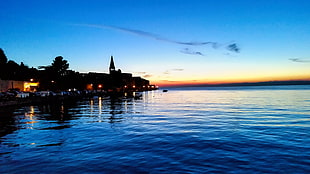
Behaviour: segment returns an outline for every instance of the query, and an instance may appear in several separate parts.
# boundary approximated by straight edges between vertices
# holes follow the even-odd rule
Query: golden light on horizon
[[[205,79],[207,78],[195,79],[187,79],[167,80],[153,80],[152,82],[162,87],[171,86],[193,85],[202,85],[206,84],[213,85],[221,84],[238,83],[254,83],[261,82],[282,81],[310,81],[310,73],[309,75],[305,74],[307,75],[303,75],[293,76],[294,75],[288,76],[262,76],[264,77],[257,76],[253,77],[241,76],[231,77],[211,78]]]

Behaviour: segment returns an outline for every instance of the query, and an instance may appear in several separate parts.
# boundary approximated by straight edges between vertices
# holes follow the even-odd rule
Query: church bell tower
[[[109,69],[109,73],[111,74],[111,72],[115,72],[115,67],[113,57],[112,55],[111,57]]]

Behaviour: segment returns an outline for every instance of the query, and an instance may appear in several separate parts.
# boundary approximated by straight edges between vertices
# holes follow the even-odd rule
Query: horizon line
[[[282,86],[289,85],[310,85],[310,79],[308,80],[282,80],[276,81],[278,80],[272,81],[268,81],[250,82],[244,82],[226,83],[204,83],[194,84],[196,83],[188,84],[171,84],[163,85],[165,84],[159,85],[160,88],[164,87],[168,88],[179,87],[224,87],[243,86],[277,86],[284,85]]]

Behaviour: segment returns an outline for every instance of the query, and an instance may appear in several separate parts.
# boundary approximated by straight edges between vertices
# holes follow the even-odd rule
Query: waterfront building
[[[116,69],[113,56],[110,57],[109,74],[105,73],[97,73],[91,72],[86,74],[82,74],[83,79],[86,83],[86,89],[89,90],[104,90],[112,92],[120,92],[135,91],[139,91],[154,90],[155,89],[154,85],[150,85],[149,81],[141,77],[133,77],[131,73],[123,73],[120,69]]]
[[[21,91],[33,92],[36,91],[39,86],[39,82],[36,82],[32,80],[34,79],[30,79],[30,81],[26,81],[8,80],[1,80],[0,78],[0,92],[5,92],[9,90],[9,89],[13,89]]]

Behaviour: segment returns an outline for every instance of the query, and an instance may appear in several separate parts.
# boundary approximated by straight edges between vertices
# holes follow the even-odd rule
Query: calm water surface
[[[310,86],[279,86],[275,87],[188,88],[170,89],[166,94],[159,90],[145,93],[141,100],[114,100],[103,98],[95,98],[72,102],[61,102],[48,105],[28,106],[0,109],[0,173],[168,173],[310,173]]]

